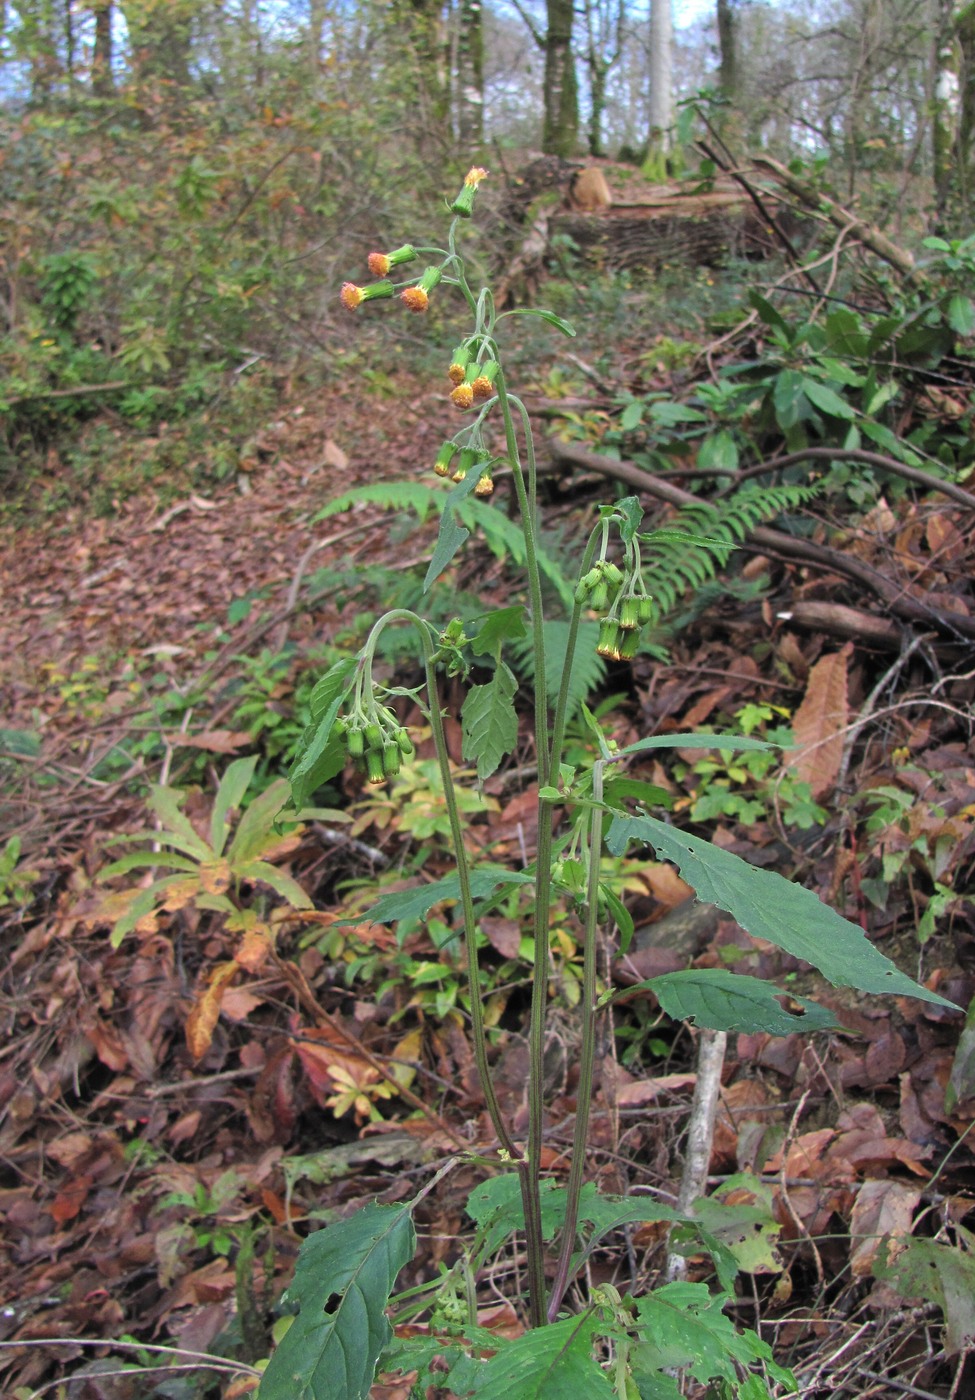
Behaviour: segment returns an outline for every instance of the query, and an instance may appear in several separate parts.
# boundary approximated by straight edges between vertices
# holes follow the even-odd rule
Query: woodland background
[[[417,604],[435,527],[432,460],[455,421],[443,388],[458,312],[440,297],[425,320],[346,312],[336,294],[374,249],[439,239],[443,206],[473,161],[490,168],[468,247],[482,273],[574,322],[573,342],[526,318],[508,351],[546,448],[544,538],[557,623],[560,575],[607,490],[636,491],[661,521],[708,510],[743,539],[726,566],[665,561],[653,644],[628,665],[592,665],[577,689],[620,740],[712,724],[801,745],[794,762],[683,754],[643,774],[669,792],[675,818],[808,885],[867,930],[900,965],[966,1008],[975,994],[972,507],[975,5],[955,0],[718,0],[714,6],[433,3],[6,0],[0,7],[0,1143],[0,1376],[9,1395],[192,1397],[233,1393],[234,1365],[264,1358],[300,1238],[363,1199],[404,1196],[483,1126],[447,909],[414,921],[337,923],[384,891],[436,879],[447,867],[442,796],[424,739],[403,779],[377,792],[342,774],[317,796],[318,812],[283,834],[272,824],[316,676],[358,647],[380,611]],[[741,1314],[800,1376],[804,1395],[963,1397],[973,1392],[975,1020],[917,1004],[869,1002],[825,990],[843,1034],[731,1037],[711,1174],[768,1219],[742,1277]],[[643,997],[621,1007],[607,1032],[592,1167],[608,1190],[675,1190],[695,1065],[694,1034]],[[689,963],[759,970],[802,994],[808,972],[699,906],[668,866],[618,859],[605,873],[637,924],[632,950],[604,969],[620,985]],[[523,1075],[524,951],[516,906],[485,928],[498,1082],[516,1120]],[[532,753],[526,739],[510,765],[469,801],[472,842],[517,865],[531,857]],[[552,1053],[550,1170],[558,1177],[570,1117],[579,928],[569,911],[553,931],[552,996],[567,1012]],[[423,608],[469,616],[511,599],[502,509]],[[418,1275],[446,1259],[464,1229],[461,1183],[431,1197]],[[188,834],[192,867],[161,889],[120,856]],[[659,1267],[664,1243],[649,1230],[593,1266],[620,1286]],[[587,217],[567,207],[572,169],[595,162],[607,173],[615,207]],[[520,1329],[518,1260],[512,1257],[489,1326]],[[924,1282],[884,1273],[881,1239],[907,1239]],[[780,504],[763,517],[733,493],[755,481]],[[578,710],[572,741],[581,763],[593,746]],[[390,653],[390,673],[410,679],[416,658]],[[406,1397],[410,1382],[389,1376],[374,1393]]]

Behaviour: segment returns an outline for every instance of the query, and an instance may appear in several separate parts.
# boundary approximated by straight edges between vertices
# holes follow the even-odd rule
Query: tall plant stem
[[[598,924],[598,888],[602,849],[602,808],[604,759],[594,761],[592,772],[593,807],[589,815],[589,862],[581,1006],[581,1054],[576,1095],[577,1102],[572,1151],[567,1189],[565,1218],[553,1285],[547,1311],[548,1322],[555,1322],[567,1286],[578,1221],[579,1206],[584,1177],[586,1148],[592,1095],[597,1009],[596,965]]]
[[[528,1124],[525,1170],[520,1172],[525,1219],[530,1298],[530,1321],[535,1328],[546,1323],[544,1258],[539,1187],[544,1116],[544,1045],[548,987],[549,924],[551,895],[552,811],[550,803],[540,797],[537,810],[536,885],[533,927],[534,964],[529,1027]],[[527,486],[520,459],[511,401],[507,392],[502,369],[498,371],[495,387],[504,423],[507,453],[511,466],[522,523],[530,602],[535,674],[535,739],[540,789],[549,783],[550,761],[543,611],[536,545],[536,508],[534,456],[530,424],[525,424],[528,459],[532,468]]]
[[[515,1161],[520,1155],[508,1130],[495,1091],[487,1057],[487,1044],[483,1017],[476,923],[463,830],[456,801],[438,692],[435,655],[429,628],[412,610],[398,609],[386,614],[375,626],[363,654],[362,665],[370,670],[378,639],[384,627],[392,622],[407,621],[414,625],[421,639],[432,732],[440,771],[457,870],[463,920],[474,1058],[489,1115],[501,1148]]]

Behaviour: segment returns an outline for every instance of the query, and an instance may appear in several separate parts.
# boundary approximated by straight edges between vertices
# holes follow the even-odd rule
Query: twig
[[[677,1210],[684,1214],[692,1213],[693,1203],[705,1193],[713,1141],[715,1122],[728,1033],[704,1028],[700,1032],[696,1080],[687,1132],[684,1166],[677,1204]],[[687,1260],[675,1251],[669,1251],[665,1268],[666,1282],[673,1282],[686,1277]]]

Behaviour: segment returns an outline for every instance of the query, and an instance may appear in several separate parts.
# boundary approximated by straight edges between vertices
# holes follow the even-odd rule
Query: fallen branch
[[[819,567],[856,582],[882,601],[891,613],[911,623],[919,623],[955,641],[963,639],[975,641],[975,618],[953,611],[934,608],[931,604],[903,592],[902,588],[871,566],[840,550],[795,537],[767,526],[757,526],[749,532],[749,539],[764,551],[772,551],[780,557]],[[548,447],[556,465],[575,465],[624,482],[641,492],[679,507],[708,504],[702,498],[657,477],[632,462],[616,460],[574,445],[549,438]]]

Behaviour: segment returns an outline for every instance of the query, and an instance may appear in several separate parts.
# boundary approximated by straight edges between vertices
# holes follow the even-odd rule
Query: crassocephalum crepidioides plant
[[[757,1362],[787,1390],[793,1382],[756,1335],[736,1329],[720,1311],[738,1266],[726,1245],[695,1223],[695,1242],[711,1252],[724,1293],[680,1281],[639,1299],[594,1289],[580,1313],[565,1315],[566,1291],[599,1238],[624,1224],[651,1219],[690,1229],[688,1219],[648,1198],[600,1198],[584,1180],[597,1016],[612,994],[597,987],[597,937],[618,927],[624,942],[633,931],[627,911],[600,880],[603,850],[621,856],[630,841],[653,846],[703,898],[730,912],[743,927],[815,965],[834,983],[943,1000],[902,974],[853,927],[809,893],[649,814],[660,791],[621,774],[629,756],[654,748],[764,749],[770,746],[754,736],[654,735],[618,752],[591,721],[600,756],[582,773],[562,761],[572,660],[584,613],[599,619],[598,651],[615,661],[632,659],[654,611],[641,570],[641,554],[656,538],[639,532],[643,513],[636,497],[601,507],[582,556],[553,714],[546,694],[545,631],[538,560],[535,452],[527,410],[507,386],[498,327],[512,315],[533,314],[572,335],[571,327],[550,312],[521,308],[498,314],[489,289],[472,290],[456,241],[486,172],[475,166],[455,199],[445,248],[407,245],[368,257],[373,284],[344,283],[340,298],[349,310],[397,296],[414,313],[424,313],[435,290],[455,289],[466,305],[473,326],[451,353],[446,375],[463,425],[437,452],[432,470],[451,482],[425,587],[441,576],[467,537],[454,508],[470,494],[488,498],[497,466],[510,470],[523,534],[527,614],[534,653],[534,738],[539,784],[536,860],[526,872],[469,864],[445,739],[436,672],[467,678],[472,660],[493,670],[489,682],[471,686],[461,710],[465,757],[485,779],[517,744],[516,679],[503,659],[504,644],[524,637],[525,606],[518,604],[436,629],[411,610],[396,609],[379,618],[359,656],[334,665],[312,693],[312,716],[290,774],[296,806],[351,759],[371,784],[394,777],[414,747],[390,702],[409,693],[426,712],[436,747],[456,863],[456,874],[418,891],[384,897],[370,914],[388,920],[422,915],[444,898],[459,902],[466,954],[472,1046],[496,1142],[477,1146],[476,1158],[492,1173],[467,1204],[484,1240],[506,1223],[523,1231],[529,1297],[528,1338],[510,1342],[478,1331],[473,1268],[467,1271],[465,1326],[454,1319],[449,1334],[394,1343],[385,1311],[396,1275],[414,1252],[412,1210],[433,1184],[405,1206],[370,1206],[305,1241],[290,1295],[301,1311],[269,1364],[261,1389],[262,1400],[366,1396],[379,1361],[422,1372],[436,1352],[444,1385],[443,1352],[454,1357],[451,1375],[461,1393],[563,1399],[567,1394],[635,1396],[637,1373],[668,1379],[681,1366],[733,1396],[744,1374],[749,1397],[768,1394],[748,1367]],[[522,1143],[506,1120],[493,1085],[482,1009],[478,951],[478,909],[511,882],[533,886],[534,969],[530,1011],[527,1133]],[[573,901],[584,926],[577,1109],[567,1184],[557,1188],[542,1178],[544,1051],[549,980],[546,974],[553,895]],[[715,968],[670,974],[645,982],[669,1015],[719,1030],[784,1032],[835,1026],[831,1012],[799,998],[784,1008],[773,985]],[[387,626],[412,625],[420,639],[426,683],[417,693],[381,686],[372,674],[377,642]],[[555,1257],[548,1270],[542,1199],[558,1228]],[[686,1342],[664,1335],[675,1311],[687,1320]],[[402,283],[388,275],[421,259],[426,269]],[[503,452],[492,451],[488,426],[500,426]],[[509,1386],[509,1367],[526,1389]],[[540,1366],[534,1389],[524,1378]]]

